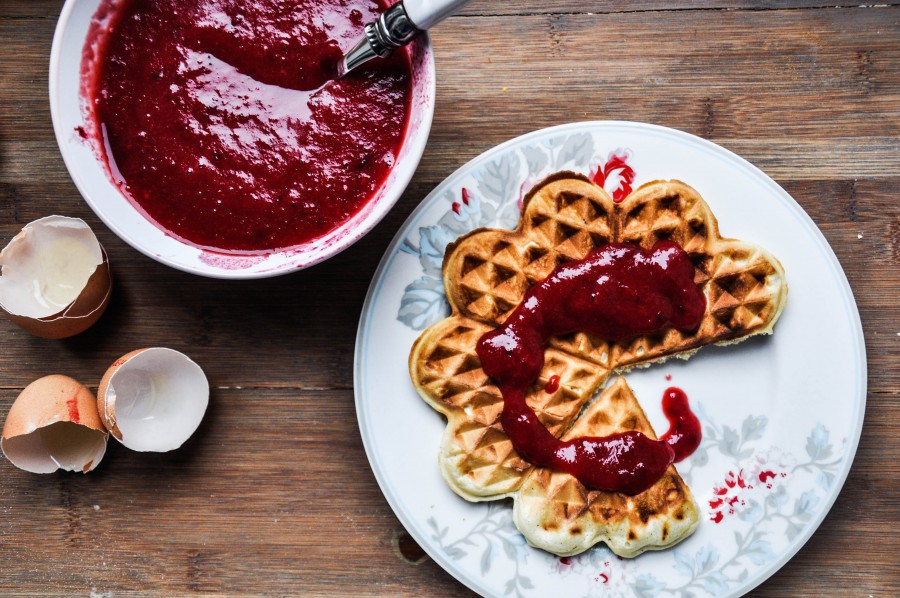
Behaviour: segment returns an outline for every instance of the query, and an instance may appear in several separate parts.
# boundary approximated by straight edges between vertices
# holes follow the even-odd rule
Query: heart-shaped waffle
[[[571,475],[544,468],[533,468],[515,494],[514,519],[516,526],[531,544],[560,556],[568,556],[580,553],[602,540],[619,556],[632,557],[646,550],[665,548],[689,536],[699,524],[699,513],[690,490],[671,464],[664,474],[653,486],[633,497],[619,493],[589,490]],[[564,435],[564,439],[588,436],[606,436],[614,433],[635,430],[655,439],[656,435],[624,377],[618,377],[584,412]]]
[[[786,300],[787,286],[780,262],[761,247],[719,236],[717,221],[697,191],[678,181],[657,181],[641,186],[618,204],[601,188],[582,175],[566,172],[553,175],[537,185],[526,197],[519,226],[515,231],[480,229],[462,237],[446,249],[443,267],[444,286],[453,313],[425,331],[414,344],[410,357],[411,378],[421,397],[448,418],[439,458],[444,477],[455,492],[470,501],[493,500],[516,493],[532,466],[516,454],[499,421],[503,403],[499,390],[484,373],[474,347],[481,336],[504,321],[532,284],[547,277],[559,264],[584,257],[591,249],[612,242],[632,242],[649,249],[657,240],[670,239],[684,247],[695,267],[695,282],[707,296],[707,310],[698,329],[691,334],[668,329],[655,334],[612,343],[580,332],[551,339],[542,373],[528,393],[527,402],[550,431],[559,437],[571,427],[581,410],[612,373],[674,356],[686,358],[704,345],[733,343],[756,334],[770,334]],[[555,375],[561,377],[558,392],[544,392],[546,382]]]

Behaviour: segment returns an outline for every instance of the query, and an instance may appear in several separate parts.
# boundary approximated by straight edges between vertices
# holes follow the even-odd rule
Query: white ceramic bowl
[[[410,120],[403,145],[394,167],[378,192],[357,215],[327,235],[308,244],[272,252],[261,252],[255,255],[231,255],[202,250],[168,235],[145,217],[126,199],[108,175],[105,167],[91,143],[81,138],[76,129],[84,124],[85,105],[81,93],[81,72],[82,50],[95,13],[103,0],[67,0],[58,22],[52,46],[49,75],[50,105],[55,134],[63,157],[70,174],[86,202],[111,230],[137,250],[162,263],[184,271],[208,277],[240,279],[268,277],[288,273],[321,262],[348,247],[372,229],[397,201],[411,179],[423,153],[432,122],[435,94],[435,73],[431,44],[424,34],[412,44],[413,66],[412,70],[413,90]]]

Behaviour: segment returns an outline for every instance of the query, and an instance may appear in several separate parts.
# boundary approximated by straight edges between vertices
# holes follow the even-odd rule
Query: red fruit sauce
[[[688,398],[684,391],[676,387],[670,387],[664,392],[662,404],[663,411],[670,423],[670,428],[659,440],[666,443],[674,449],[674,462],[680,462],[692,454],[699,446],[702,436],[702,429],[699,420],[690,408]]]
[[[554,394],[559,389],[560,379],[560,375],[552,375],[548,380],[545,386],[545,392],[549,394]]]
[[[389,60],[378,60],[340,80],[334,80],[339,60],[386,4],[371,0],[118,0],[98,57],[84,73],[83,89],[90,89],[96,130],[113,178],[132,201],[165,231],[195,245],[229,251],[258,251],[296,246],[326,235],[354,216],[378,192],[398,156],[407,125],[411,98],[410,60],[407,51],[398,51]]]
[[[67,408],[70,421],[74,423],[80,423],[80,416],[78,404],[78,392],[67,400]]]
[[[694,283],[694,268],[686,252],[675,242],[661,240],[649,252],[631,244],[612,244],[593,250],[586,258],[561,265],[547,278],[531,287],[521,302],[501,327],[485,334],[476,347],[484,371],[495,380],[505,400],[500,422],[521,457],[534,465],[568,472],[590,488],[636,495],[654,484],[673,461],[686,457],[699,443],[700,425],[689,409],[685,393],[673,388],[666,391],[663,407],[672,427],[660,440],[653,440],[640,432],[630,431],[605,437],[585,437],[562,442],[550,433],[525,401],[527,391],[543,369],[545,345],[551,336],[581,331],[609,340],[620,340],[659,331],[670,326],[686,332],[697,328],[706,309],[706,298]]]

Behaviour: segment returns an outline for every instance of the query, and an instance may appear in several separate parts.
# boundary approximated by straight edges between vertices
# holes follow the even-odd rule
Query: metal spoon
[[[402,0],[381,14],[377,20],[365,26],[365,36],[343,57],[338,66],[338,77],[342,77],[355,68],[376,57],[387,57],[396,49],[407,44],[421,32],[429,29],[460,9],[471,0]]]

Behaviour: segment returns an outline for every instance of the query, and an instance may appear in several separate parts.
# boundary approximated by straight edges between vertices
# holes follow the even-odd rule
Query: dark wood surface
[[[869,391],[862,439],[850,477],[826,521],[795,558],[752,594],[756,596],[895,596],[900,594],[900,440],[900,197],[900,7],[896,1],[876,6],[808,0],[624,1],[595,2],[477,0],[434,32],[439,84],[433,132],[419,171],[398,205],[374,231],[345,253],[308,271],[273,280],[232,283],[196,278],[159,265],[129,248],[100,223],[79,196],[59,156],[51,125],[47,96],[47,63],[60,0],[0,0],[0,239],[3,243],[32,219],[55,213],[82,217],[92,225],[110,255],[116,285],[109,311],[93,329],[69,341],[48,341],[31,337],[0,320],[0,414],[31,380],[50,373],[67,373],[95,389],[101,374],[115,358],[139,346],[169,346],[186,352],[203,365],[213,385],[210,408],[202,427],[183,449],[166,455],[137,455],[112,442],[102,465],[92,474],[29,475],[0,460],[0,592],[32,595],[265,594],[420,596],[465,596],[471,593],[428,559],[412,565],[418,555],[375,484],[357,429],[352,390],[352,355],[359,311],[374,268],[395,231],[426,193],[464,162],[503,140],[540,127],[584,119],[625,119],[664,124],[709,138],[761,167],[791,193],[821,228],[846,270],[863,319],[869,363]]]

